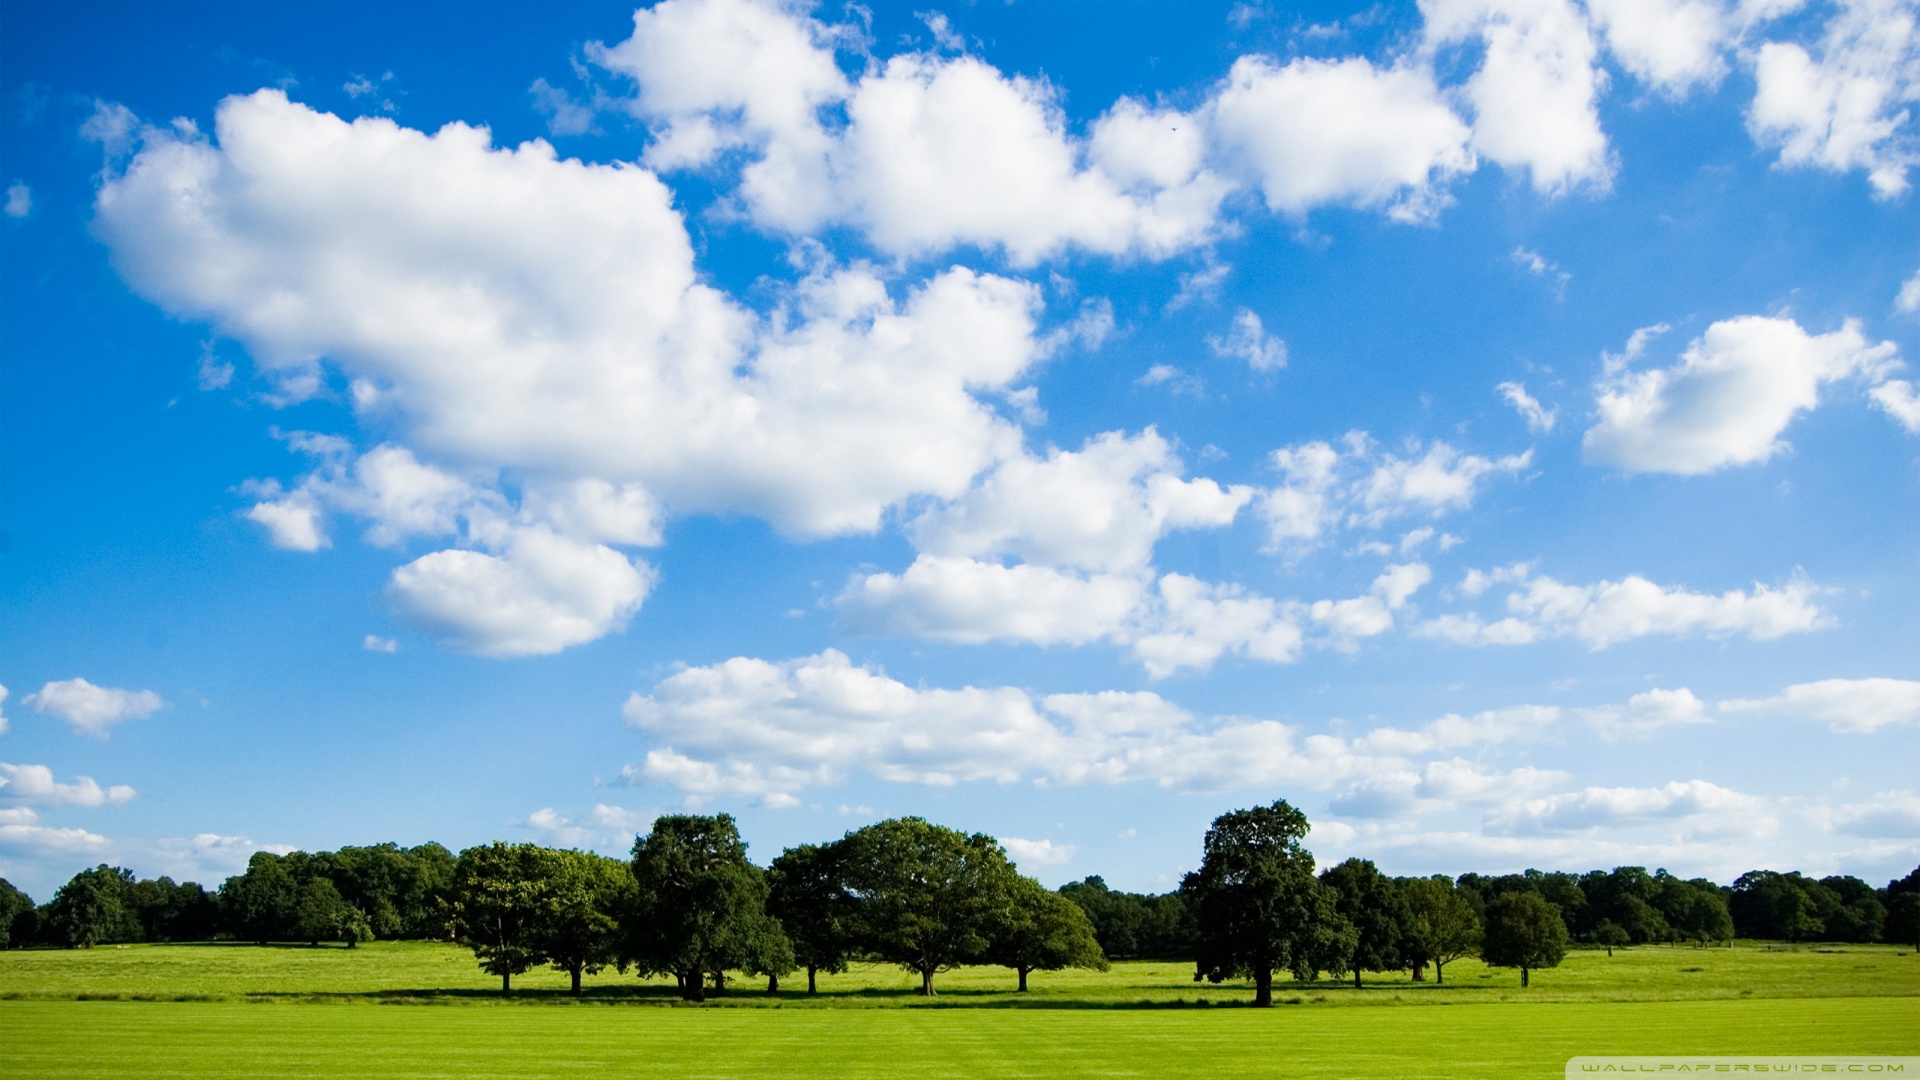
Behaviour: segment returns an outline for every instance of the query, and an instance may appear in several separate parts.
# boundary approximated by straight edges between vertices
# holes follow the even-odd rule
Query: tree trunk
[[[1425,981],[1425,970],[1426,964],[1424,961],[1413,964],[1412,968],[1411,981],[1416,982],[1421,982]]]
[[[503,971],[501,976],[502,978],[502,991],[503,995],[507,995],[511,993],[511,973],[507,971]]]
[[[768,986],[766,991],[768,995],[777,995],[779,991],[779,976],[775,973],[769,973],[768,978]]]
[[[1272,970],[1263,968],[1255,971],[1255,984],[1256,994],[1253,1006],[1263,1008],[1272,1006],[1273,1002],[1272,993]]]
[[[1610,959],[1613,955],[1613,947],[1611,943],[1608,943],[1606,946],[1607,955]]]
[[[716,995],[721,995],[725,993],[726,989],[726,978],[723,970],[717,969],[713,972],[713,988]]]
[[[817,994],[817,968],[813,965],[809,965],[807,970],[808,978],[808,987],[807,994],[812,995]]]
[[[1016,969],[1018,973],[1018,991],[1023,993],[1028,991],[1028,978],[1029,968],[1022,966]]]
[[[933,972],[931,968],[921,970],[922,980],[920,995],[924,997],[935,996],[933,977]]]
[[[1521,966],[1522,978],[1522,987],[1524,988],[1529,985],[1529,969],[1525,966]]]
[[[577,997],[582,994],[582,965],[577,964],[570,967],[571,981],[571,994]]]
[[[705,972],[697,967],[690,970],[686,977],[683,997],[687,1000],[693,1002],[703,1002],[705,998]]]
[[[1357,963],[1356,963],[1353,969],[1354,987],[1357,991],[1362,988],[1362,974],[1361,969]]]

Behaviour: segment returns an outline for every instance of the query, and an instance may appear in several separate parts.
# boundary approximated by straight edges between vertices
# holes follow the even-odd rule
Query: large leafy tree
[[[14,936],[14,927],[18,924],[25,930],[30,930],[24,917],[35,911],[35,906],[30,897],[13,886],[5,878],[0,878],[0,949],[24,946],[30,942],[25,938]]]
[[[1406,901],[1395,880],[1380,873],[1370,860],[1351,858],[1323,872],[1319,881],[1334,892],[1336,910],[1354,929],[1348,961],[1356,990],[1362,986],[1362,970],[1381,971],[1397,970],[1405,964],[1405,940],[1411,916]]]
[[[1195,919],[1196,974],[1217,983],[1231,977],[1249,977],[1255,984],[1255,1006],[1271,1007],[1273,971],[1290,969],[1297,978],[1310,979],[1320,970],[1344,971],[1354,930],[1337,912],[1333,894],[1315,878],[1313,856],[1300,845],[1309,827],[1305,815],[1281,799],[1270,806],[1231,812],[1217,817],[1205,836],[1201,868],[1183,878],[1182,892]]]
[[[714,973],[718,987],[720,974],[729,969],[770,973],[780,968],[782,951],[790,958],[792,952],[778,921],[766,913],[768,890],[765,874],[747,860],[746,848],[730,815],[667,815],[656,819],[650,833],[636,841],[631,862],[639,894],[638,912],[625,948],[625,958],[645,971],[675,974],[687,1000],[704,1000],[706,974]]]
[[[1920,892],[1900,892],[1891,894],[1884,929],[1885,938],[1888,942],[1911,946],[1920,953]]]
[[[912,817],[881,821],[844,837],[845,879],[859,909],[859,936],[865,951],[920,974],[922,996],[933,996],[935,974],[983,958],[1007,907],[1008,895],[1017,876],[997,841],[983,834],[966,834]]]
[[[58,890],[48,909],[45,932],[54,940],[71,947],[90,948],[97,944],[140,940],[140,925],[128,901],[135,878],[130,870],[103,865],[77,874]]]
[[[365,915],[357,908],[346,901],[329,877],[313,876],[301,885],[294,907],[291,933],[294,938],[316,945],[322,941],[341,941],[352,947],[373,936]]]
[[[227,879],[220,892],[224,923],[236,937],[261,943],[277,940],[291,940],[295,906],[298,900],[299,883],[289,868],[287,859],[268,852],[255,852],[249,859],[248,868],[243,874]]]
[[[1433,964],[1436,983],[1442,983],[1445,963],[1477,953],[1481,938],[1480,918],[1466,896],[1445,876],[1409,879],[1400,884],[1409,911],[1404,942],[1406,963],[1412,967],[1415,980],[1423,978],[1422,970],[1427,963]]]
[[[1070,899],[1049,890],[1030,878],[1016,877],[1008,890],[1007,902],[988,951],[988,960],[1017,971],[1019,992],[1027,992],[1029,972],[1036,970],[1056,970],[1071,967],[1105,970],[1110,966],[1096,939],[1093,926],[1082,909]]]
[[[1121,892],[1110,889],[1100,876],[1091,876],[1081,881],[1067,884],[1058,891],[1079,905],[1089,917],[1104,955],[1113,960],[1152,959],[1192,960],[1192,928],[1185,903],[1179,892],[1154,895]]]
[[[1826,926],[1820,915],[1821,906],[1817,893],[1826,893],[1819,883],[1796,873],[1755,870],[1744,874],[1736,880],[1728,896],[1728,904],[1736,931],[1740,937],[1792,941],[1816,940],[1824,934]]]
[[[511,977],[544,962],[551,887],[549,850],[534,845],[497,843],[467,849],[460,854],[453,874],[451,910],[455,939],[472,950],[483,970],[501,977],[502,994],[511,993]]]
[[[806,969],[809,994],[816,994],[818,972],[838,973],[845,970],[855,944],[855,900],[848,892],[844,878],[844,847],[840,843],[820,845],[807,844],[788,849],[775,859],[768,870],[768,911],[780,922],[790,942],[795,964]]]
[[[570,973],[572,995],[581,995],[583,974],[595,973],[618,961],[621,921],[632,909],[637,893],[630,866],[622,861],[580,851],[559,850],[546,852],[546,900],[541,929],[543,955],[554,968]]]
[[[1519,891],[1502,895],[1487,906],[1481,954],[1484,961],[1492,966],[1519,967],[1524,987],[1528,985],[1530,969],[1556,967],[1564,956],[1568,940],[1567,930],[1558,908],[1535,891]]]

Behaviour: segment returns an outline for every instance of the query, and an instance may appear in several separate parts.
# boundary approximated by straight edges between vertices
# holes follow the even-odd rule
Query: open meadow
[[[760,983],[735,981],[725,996],[698,1007],[680,1004],[669,983],[601,972],[575,1001],[559,972],[528,972],[506,999],[463,948],[399,941],[344,948],[173,945],[0,952],[0,1076],[200,1076],[556,1077],[628,1072],[665,1076],[1198,1076],[1385,1077],[1411,1074],[1553,1076],[1576,1054],[1920,1054],[1920,961],[1911,950],[1884,946],[1641,947],[1616,951],[1577,950],[1522,991],[1515,972],[1464,960],[1449,965],[1445,984],[1370,975],[1363,990],[1336,980],[1276,986],[1277,1009],[1253,1010],[1245,984],[1194,984],[1187,964],[1123,963],[1106,972],[1042,972],[1023,996],[1005,968],[970,968],[943,974],[933,1001],[914,995],[914,976],[880,965],[822,977],[820,995],[808,998],[801,974],[771,998]]]

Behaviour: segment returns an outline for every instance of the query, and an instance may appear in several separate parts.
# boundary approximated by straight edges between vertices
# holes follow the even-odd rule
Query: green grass
[[[662,984],[603,972],[580,1003],[567,996],[560,972],[528,973],[505,1002],[463,949],[428,943],[379,943],[354,950],[202,945],[0,952],[0,1077],[549,1077],[1023,1077],[1032,1076],[1251,1077],[1558,1076],[1567,1058],[1583,1054],[1920,1054],[1920,957],[1892,947],[1640,948],[1616,952],[1577,951],[1522,991],[1516,973],[1462,961],[1450,965],[1445,986],[1370,975],[1363,990],[1335,981],[1277,987],[1280,1008],[1253,1011],[1245,984],[1194,984],[1185,964],[1120,964],[1110,972],[1035,973],[1030,994],[1014,994],[1012,973],[987,967],[946,973],[935,1002],[914,997],[912,976],[878,965],[823,979],[819,998],[807,998],[802,976],[775,999],[744,983],[709,1007],[678,1007]],[[430,1003],[481,1007],[338,1007]]]

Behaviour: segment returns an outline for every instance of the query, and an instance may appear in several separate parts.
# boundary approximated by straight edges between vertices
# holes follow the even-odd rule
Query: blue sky
[[[1920,860],[1920,267],[1920,12],[1910,0],[1437,0],[1416,6],[1018,2],[862,9],[737,0],[667,0],[651,7],[197,6],[195,12],[8,3],[1,40],[0,679],[0,873],[39,896],[96,861],[215,882],[259,849],[526,838],[622,853],[655,813],[687,807],[736,813],[757,857],[899,813],[993,833],[1049,884],[1097,873],[1127,889],[1172,888],[1219,811],[1284,797],[1308,811],[1322,860],[1368,855],[1396,874],[1647,864],[1726,880],[1758,865],[1888,878]]]

